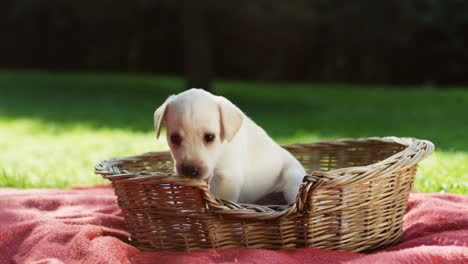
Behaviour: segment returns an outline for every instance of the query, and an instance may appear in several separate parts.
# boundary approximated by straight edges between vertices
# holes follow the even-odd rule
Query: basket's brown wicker
[[[309,174],[304,179],[295,203],[287,206],[264,206],[249,204],[241,204],[217,199],[212,196],[205,181],[179,178],[172,174],[172,160],[169,152],[153,153],[105,161],[96,166],[96,172],[111,180],[131,236],[131,243],[143,251],[190,251],[209,248],[264,248],[275,249],[299,247],[310,247],[357,252],[373,250],[394,244],[399,240],[402,230],[402,220],[418,163],[434,150],[432,142],[410,138],[382,138],[348,139],[283,146],[301,161]]]

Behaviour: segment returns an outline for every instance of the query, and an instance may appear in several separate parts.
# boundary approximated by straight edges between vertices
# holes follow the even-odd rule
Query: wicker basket
[[[169,152],[152,153],[105,161],[96,166],[96,172],[105,178],[111,180],[131,236],[130,240],[133,245],[144,251],[190,251],[209,248],[267,248],[272,249],[310,247],[357,252],[373,250],[391,245],[399,241],[402,231],[402,220],[418,163],[434,150],[432,142],[410,138],[382,138],[348,139],[283,146],[303,164],[309,174],[304,179],[295,203],[289,206],[264,206],[249,204],[240,204],[214,198],[204,181],[179,178],[172,174],[172,160]]]

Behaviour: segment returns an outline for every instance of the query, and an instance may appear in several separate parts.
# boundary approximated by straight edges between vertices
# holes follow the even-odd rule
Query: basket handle
[[[298,211],[309,212],[313,210],[314,208],[314,201],[312,200],[313,194],[315,190],[323,185],[326,181],[326,180],[321,177],[316,176],[312,173],[304,177],[303,182],[300,188],[296,202],[298,209]]]

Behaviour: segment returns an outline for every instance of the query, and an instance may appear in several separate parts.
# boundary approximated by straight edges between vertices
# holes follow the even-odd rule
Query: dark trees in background
[[[186,89],[193,88],[202,88],[208,91],[212,91],[212,77],[213,73],[212,60],[211,35],[209,31],[207,12],[208,8],[197,4],[197,1],[188,0],[184,0],[181,9],[181,23],[182,27],[181,31],[183,36],[182,39],[182,43],[184,59],[184,73],[186,84],[185,83]]]
[[[347,1],[333,0],[232,0],[226,1],[204,0],[197,1],[151,0],[78,1],[64,0],[1,0],[0,5],[0,67],[78,71],[114,71],[185,75],[188,87],[210,88],[212,77],[223,78],[298,81],[326,81],[370,83],[420,84],[433,81],[438,84],[468,84],[468,0],[392,0],[384,1],[362,0]],[[187,3],[198,4],[190,7]]]

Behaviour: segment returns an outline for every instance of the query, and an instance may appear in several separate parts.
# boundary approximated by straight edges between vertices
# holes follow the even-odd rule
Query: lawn
[[[0,186],[24,188],[65,188],[70,186],[106,182],[92,173],[94,165],[102,159],[168,149],[164,140],[156,141],[152,120],[153,112],[165,99],[168,95],[182,91],[183,82],[180,78],[172,77],[106,74],[50,73],[1,71],[0,76]],[[280,143],[310,142],[315,140],[377,136],[394,136],[415,137],[431,140],[436,146],[436,152],[422,163],[418,172],[415,186],[418,191],[468,194],[468,140],[466,136],[468,129],[468,90],[455,87],[426,91],[418,87],[363,86],[339,84],[276,84],[256,82],[216,81],[216,93],[227,97],[242,109]]]

